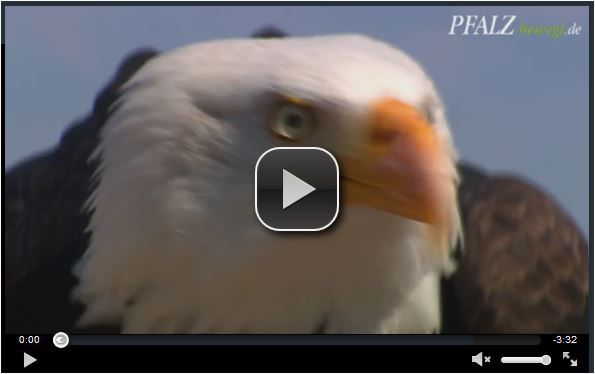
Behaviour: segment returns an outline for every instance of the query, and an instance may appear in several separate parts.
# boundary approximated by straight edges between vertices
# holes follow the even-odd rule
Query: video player
[[[593,260],[591,244],[593,88],[593,4],[429,4],[259,4],[255,6],[189,3],[104,4],[56,6],[3,2],[4,156],[3,327],[2,370],[10,372],[310,372],[593,372]]]

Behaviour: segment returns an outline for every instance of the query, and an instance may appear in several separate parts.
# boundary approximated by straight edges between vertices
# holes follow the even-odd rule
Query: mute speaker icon
[[[478,364],[479,366],[483,366],[483,352],[481,352],[473,356],[472,357],[472,362]]]

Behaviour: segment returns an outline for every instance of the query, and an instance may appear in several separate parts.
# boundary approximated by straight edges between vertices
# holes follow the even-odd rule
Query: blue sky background
[[[90,110],[95,95],[111,76],[122,58],[137,47],[150,46],[164,50],[204,40],[247,36],[263,25],[273,24],[294,35],[359,33],[378,38],[400,47],[419,61],[435,81],[445,101],[450,124],[458,147],[463,158],[494,171],[508,171],[521,174],[538,183],[564,205],[587,235],[589,224],[589,122],[588,7],[432,7],[320,6],[172,7],[132,7],[116,6],[53,7],[10,6],[5,8],[5,166],[9,168],[22,158],[55,144],[67,125]],[[452,14],[502,15],[507,14],[517,15],[515,29],[522,22],[529,25],[579,25],[583,28],[580,36],[564,36],[556,40],[543,36],[448,36]]]

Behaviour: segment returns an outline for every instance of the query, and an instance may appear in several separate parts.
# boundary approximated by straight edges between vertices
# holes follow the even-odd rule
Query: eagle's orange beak
[[[367,206],[397,214],[407,218],[432,225],[438,230],[441,243],[448,238],[452,224],[452,209],[456,209],[456,189],[453,165],[450,154],[437,135],[433,127],[416,108],[394,99],[383,99],[372,105],[369,123],[369,133],[361,158],[341,157],[343,184],[343,191],[347,204]]]

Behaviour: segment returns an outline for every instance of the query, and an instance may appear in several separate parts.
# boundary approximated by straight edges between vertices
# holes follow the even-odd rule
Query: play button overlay
[[[339,209],[339,177],[338,164],[331,153],[321,148],[311,147],[276,147],[263,153],[256,164],[255,173],[255,209],[257,217],[264,226],[273,231],[322,231],[331,225],[337,217]]]

